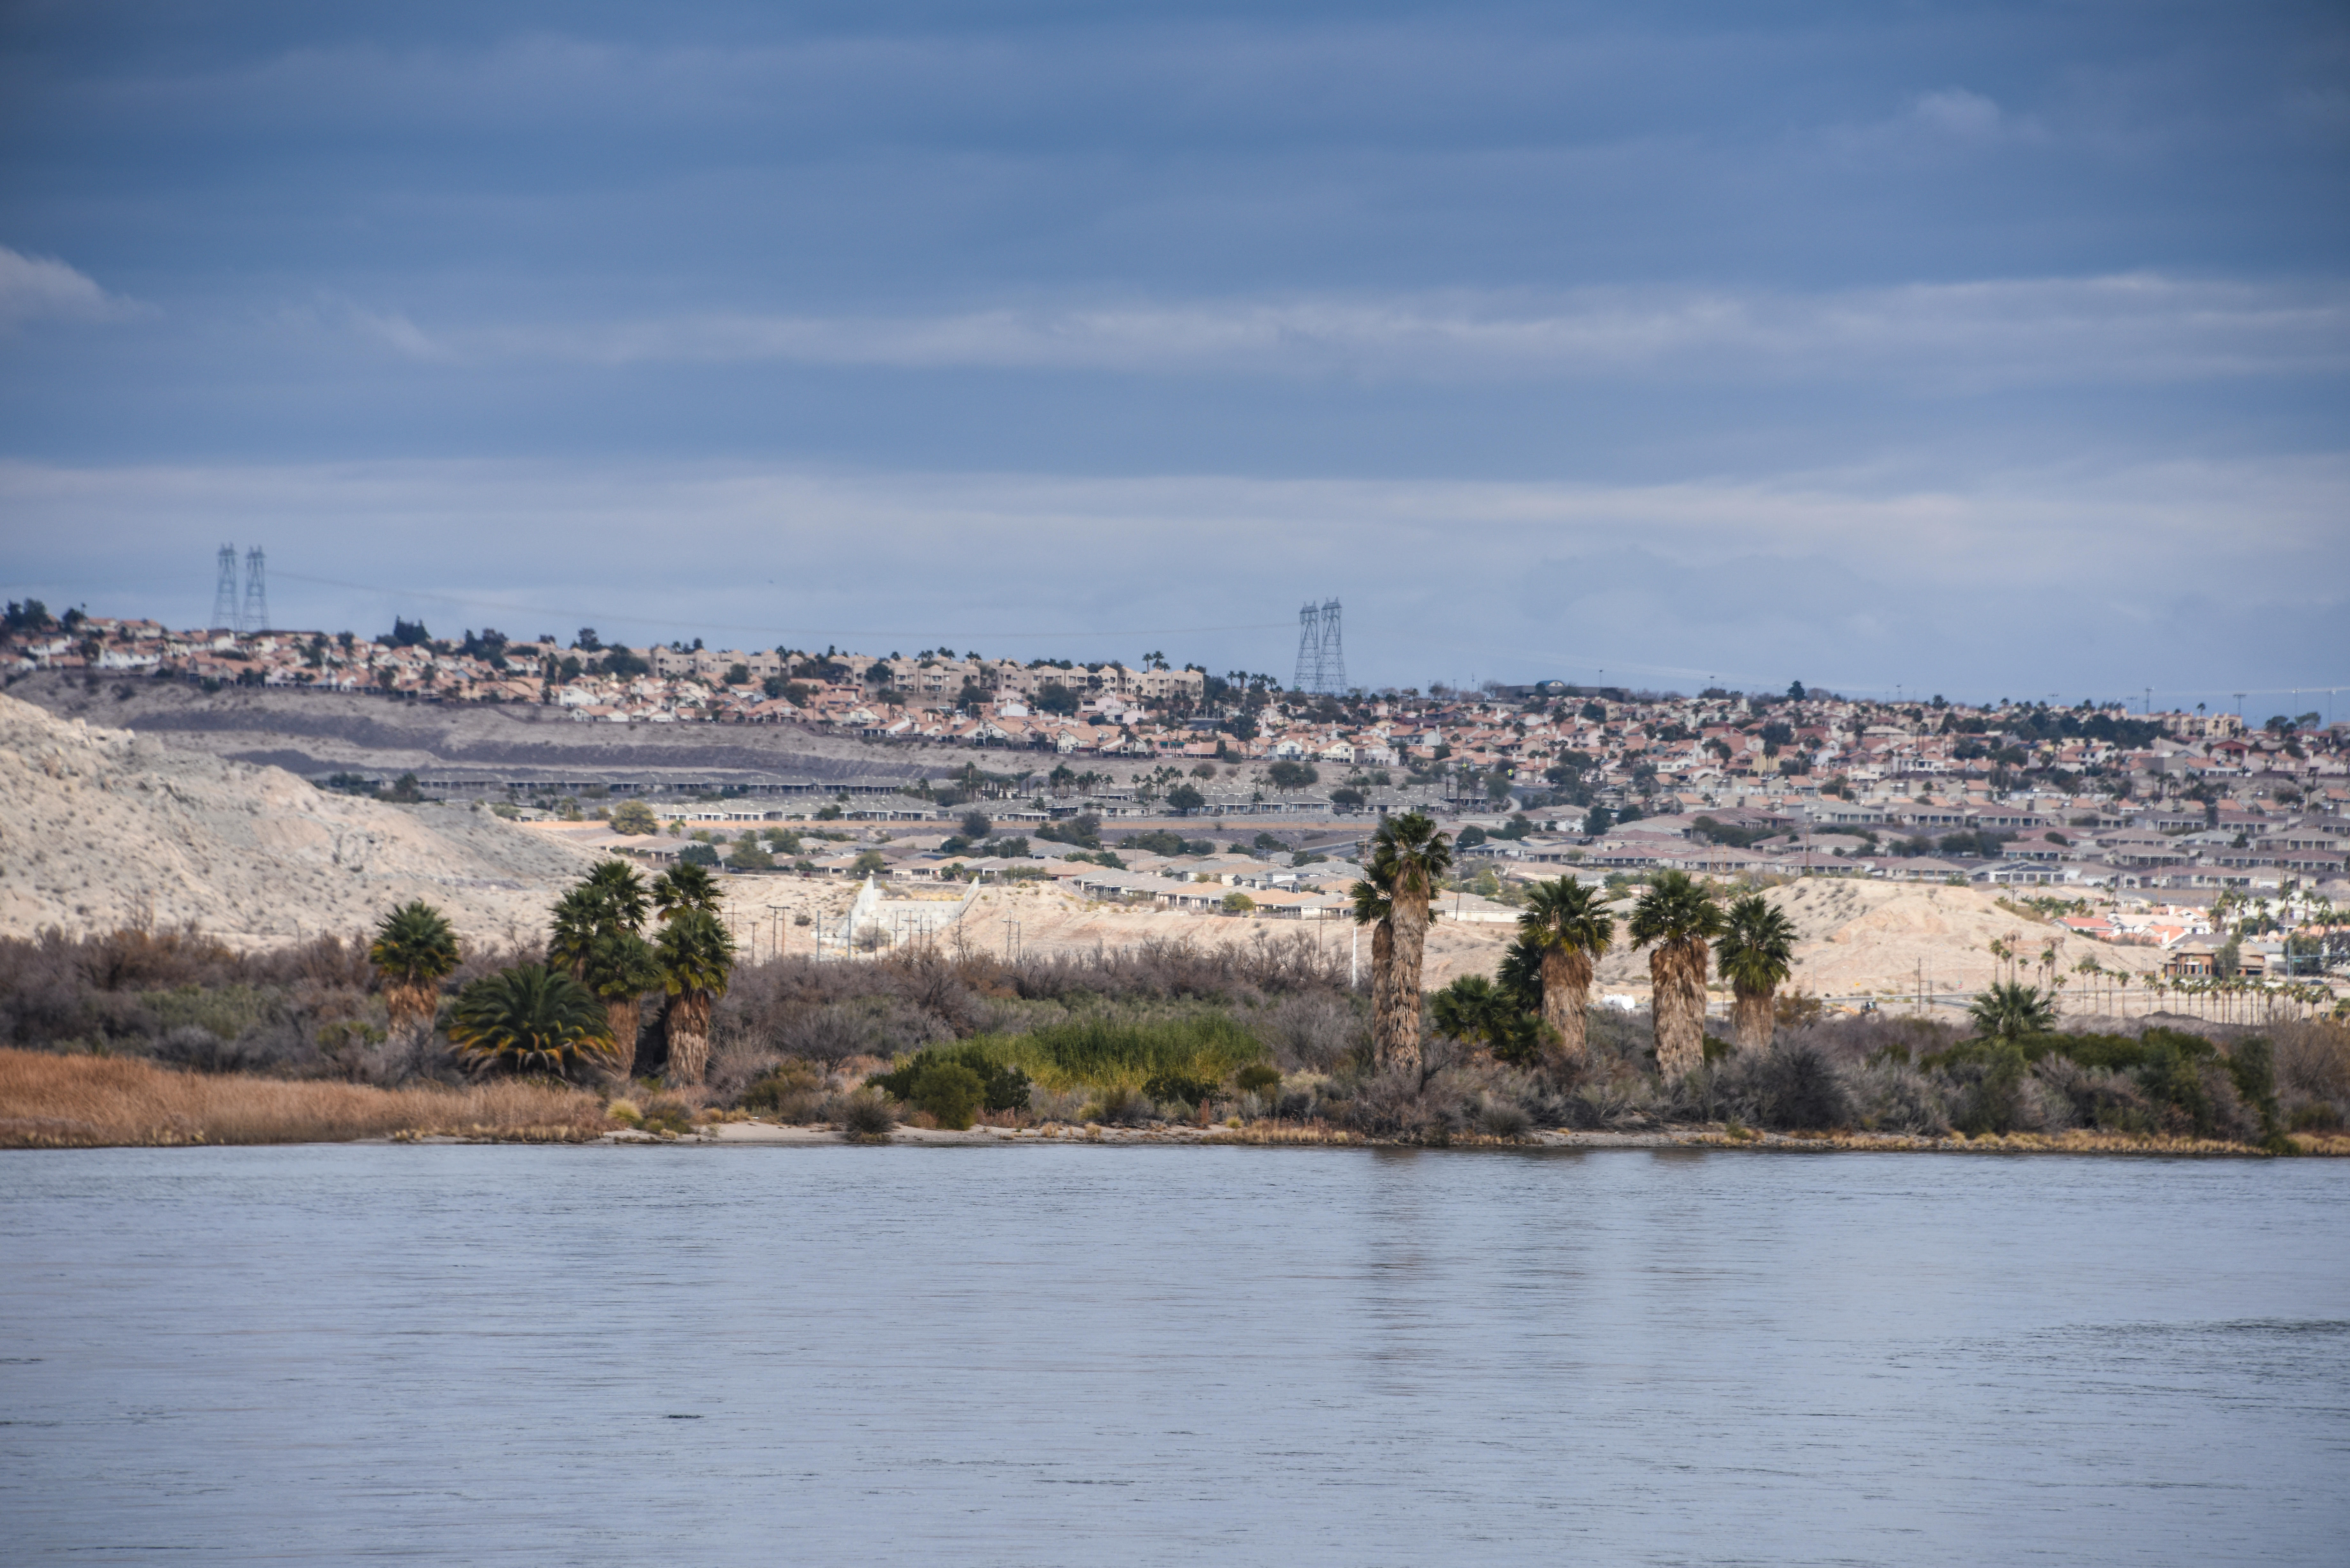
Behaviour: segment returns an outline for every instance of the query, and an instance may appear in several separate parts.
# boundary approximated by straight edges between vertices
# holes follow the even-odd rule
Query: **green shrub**
[[[1279,1087],[1283,1075],[1277,1068],[1267,1063],[1258,1062],[1243,1066],[1236,1075],[1235,1081],[1239,1092],[1264,1096]]]
[[[1164,1106],[1179,1100],[1194,1108],[1215,1093],[1219,1085],[1216,1081],[1183,1073],[1161,1073],[1149,1077],[1143,1085],[1143,1094]]]
[[[984,1097],[984,1084],[977,1073],[956,1063],[935,1061],[924,1067],[911,1085],[913,1103],[932,1115],[941,1127],[955,1130],[969,1129]]]
[[[919,1098],[916,1084],[932,1065],[949,1064],[970,1070],[982,1083],[982,1102],[989,1112],[1022,1111],[1029,1105],[1032,1084],[1028,1075],[1019,1067],[1001,1060],[984,1043],[923,1050],[889,1073],[875,1075],[868,1082],[900,1100],[914,1104]]]

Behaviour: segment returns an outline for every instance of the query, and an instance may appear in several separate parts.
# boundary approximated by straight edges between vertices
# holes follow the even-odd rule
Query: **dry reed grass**
[[[609,1130],[599,1098],[581,1089],[508,1080],[453,1089],[431,1085],[393,1090],[342,1083],[293,1082],[235,1075],[209,1075],[169,1070],[140,1060],[64,1055],[0,1049],[0,1147],[69,1147],[346,1141],[369,1137],[447,1136],[509,1141],[580,1141]]]

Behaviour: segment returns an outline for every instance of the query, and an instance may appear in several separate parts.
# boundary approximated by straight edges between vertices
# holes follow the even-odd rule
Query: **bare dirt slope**
[[[576,849],[465,807],[399,807],[327,794],[286,772],[172,750],[147,737],[59,720],[35,706],[0,696],[0,930],[21,935],[52,924],[72,931],[108,929],[141,918],[173,926],[189,920],[234,942],[269,943],[324,931],[358,932],[396,904],[418,897],[442,907],[463,933],[478,940],[541,925],[555,892],[590,861]]]
[[[2057,941],[2060,971],[2069,973],[2083,957],[2094,957],[2104,968],[2142,974],[2158,969],[2162,955],[2154,949],[2115,947],[2081,938],[2000,906],[1992,895],[1972,888],[1815,878],[1773,889],[1768,896],[1795,921],[1798,936],[1792,988],[1827,997],[1908,994],[1922,978],[1928,992],[1979,992],[2002,972],[1990,943],[2000,940],[2027,955],[2027,978],[2038,978],[2035,958],[2045,942]],[[1084,950],[1155,938],[1211,945],[1304,936],[1345,959],[1354,927],[1136,909],[1083,900],[1047,888],[987,889],[969,918],[964,940],[1001,954],[1010,942],[1031,953]],[[1507,925],[1458,924],[1440,919],[1430,932],[1423,982],[1432,990],[1462,974],[1492,974],[1516,932]],[[1631,902],[1616,903],[1620,943],[1599,965],[1597,991],[1645,1000],[1648,990],[1648,953],[1623,944],[1621,935]],[[747,878],[729,886],[742,893],[744,913],[761,900],[754,892],[762,886],[785,889],[775,898],[803,898],[795,878],[767,883]],[[832,892],[824,904],[845,906],[846,893]]]

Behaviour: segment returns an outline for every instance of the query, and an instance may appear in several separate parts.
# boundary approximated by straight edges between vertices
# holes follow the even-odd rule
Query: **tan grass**
[[[170,1070],[139,1060],[0,1050],[0,1147],[79,1147],[126,1145],[264,1144],[442,1136],[525,1141],[575,1141],[601,1135],[609,1126],[598,1096],[581,1089],[506,1080],[454,1089],[431,1085],[391,1090],[348,1084],[286,1081],[235,1075],[208,1075]]]

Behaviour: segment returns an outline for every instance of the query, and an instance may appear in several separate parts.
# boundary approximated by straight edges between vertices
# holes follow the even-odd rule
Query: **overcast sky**
[[[7,595],[203,624],[218,545],[266,548],[277,624],[380,632],[400,613],[432,625],[660,640],[1139,659],[1291,673],[1301,600],[1343,600],[1348,673],[1359,684],[1544,679],[2033,697],[2229,698],[2350,684],[2350,22],[2338,4],[1289,5],[1066,4],[138,5],[59,1],[0,7],[0,572]]]

